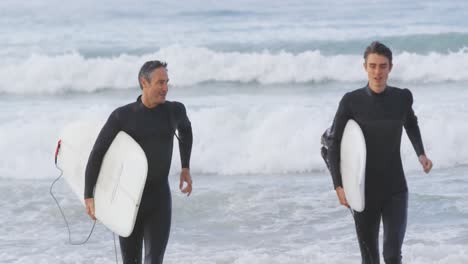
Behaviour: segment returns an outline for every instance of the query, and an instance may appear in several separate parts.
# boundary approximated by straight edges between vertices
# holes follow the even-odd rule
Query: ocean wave
[[[152,53],[139,56],[123,55],[106,58],[87,58],[76,52],[57,56],[31,55],[27,60],[0,64],[0,93],[9,94],[60,94],[69,92],[88,93],[106,89],[120,90],[138,86],[136,77],[140,66],[147,60],[159,59],[169,62],[169,74],[172,84],[176,86],[189,86],[207,82],[221,82],[258,83],[263,85],[276,84],[297,84],[315,82],[361,82],[367,79],[362,67],[363,60],[361,55],[324,55],[318,50],[294,53],[284,51],[276,52],[267,51],[246,53],[236,52],[222,52],[200,47],[191,47],[171,46]],[[468,81],[468,47],[455,52],[420,54],[405,52],[394,55],[394,69],[391,75],[392,80],[403,82],[418,82],[431,83]]]
[[[191,161],[191,170],[197,174],[236,175],[250,174],[261,175],[278,174],[287,175],[294,173],[326,172],[325,164],[320,154],[320,136],[332,121],[339,99],[331,95],[305,99],[280,97],[266,101],[256,97],[249,103],[234,102],[228,98],[222,104],[200,107],[196,107],[190,103],[186,105],[194,133],[194,142]],[[60,133],[65,127],[78,124],[73,130],[81,137],[90,131],[88,124],[92,121],[100,125],[95,128],[96,132],[116,105],[122,105],[121,99],[85,100],[80,96],[76,96],[65,103],[59,98],[31,103],[27,109],[20,106],[27,104],[10,103],[0,125],[0,148],[7,150],[0,158],[0,177],[27,178],[46,178],[57,173],[53,165],[54,149]],[[418,117],[426,152],[433,161],[437,169],[468,165],[468,144],[465,139],[468,132],[468,126],[465,121],[468,117],[468,113],[461,104],[466,98],[454,98],[452,94],[440,99],[437,104],[431,102],[436,94],[432,93],[430,97],[415,93],[415,111]],[[401,153],[405,169],[409,172],[421,169],[420,165],[411,144],[405,134],[403,136]],[[180,160],[177,146],[175,146],[172,164],[173,173],[178,173],[180,166]],[[246,101],[250,95],[246,95],[239,100]],[[207,102],[213,99],[206,98]]]

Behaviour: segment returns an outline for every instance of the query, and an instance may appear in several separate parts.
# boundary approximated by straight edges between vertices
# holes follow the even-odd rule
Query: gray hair
[[[141,89],[143,89],[142,83],[141,82],[141,78],[146,78],[144,79],[151,83],[151,75],[153,71],[157,69],[163,67],[161,68],[167,69],[167,64],[166,62],[162,62],[157,60],[152,60],[154,61],[148,61],[143,64],[139,72],[138,77],[138,81]]]

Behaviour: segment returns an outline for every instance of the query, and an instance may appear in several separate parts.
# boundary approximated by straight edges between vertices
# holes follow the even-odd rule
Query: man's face
[[[151,79],[149,83],[145,78],[142,78],[143,94],[151,104],[156,105],[162,104],[165,102],[168,91],[168,83],[169,81],[167,71],[163,66],[154,70],[151,75]]]
[[[386,87],[388,76],[392,68],[392,66],[389,61],[387,57],[376,53],[372,53],[367,56],[367,60],[364,64],[364,67],[368,74],[369,87],[373,88],[382,89]]]

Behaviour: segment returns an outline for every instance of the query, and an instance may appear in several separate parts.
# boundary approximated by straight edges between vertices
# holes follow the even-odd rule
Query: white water
[[[205,48],[172,46],[167,48],[163,48],[154,53],[137,56],[123,54],[116,57],[100,58],[86,58],[77,53],[56,56],[32,55],[24,61],[12,62],[6,65],[0,64],[0,93],[21,94],[51,94],[72,92],[93,92],[105,89],[125,89],[137,87],[136,76],[140,66],[144,62],[153,58],[164,58],[169,64],[171,83],[176,86],[190,86],[206,82],[224,82],[270,84],[293,84],[337,82],[366,82],[366,76],[363,72],[361,55],[322,55],[320,51],[308,51],[296,54],[284,51],[272,53],[268,51],[251,53],[231,52],[218,52]],[[464,48],[458,51],[445,54],[434,52],[425,55],[405,52],[395,56],[392,79],[399,82],[423,83],[468,82],[468,49]]]
[[[331,189],[331,181],[327,174],[297,175],[239,175],[235,177],[210,176],[195,174],[194,192],[189,199],[175,190],[173,194],[173,228],[164,263],[293,263],[358,263],[360,257],[351,215],[345,208],[339,206],[334,193]],[[113,250],[112,233],[99,224],[89,242],[82,246],[67,245],[68,237],[63,221],[48,192],[49,180],[30,181],[16,181],[14,187],[9,180],[0,180],[1,197],[3,201],[10,201],[1,206],[4,210],[0,220],[3,230],[0,239],[2,263],[115,263]],[[467,262],[468,208],[465,202],[468,197],[464,189],[467,183],[465,175],[467,168],[436,170],[430,176],[413,173],[408,177],[411,192],[409,204],[409,221],[403,253],[405,263],[432,263],[447,264]],[[83,240],[91,227],[82,207],[62,181],[57,184],[55,191],[70,221],[73,241]],[[177,186],[177,178],[174,174],[170,180],[173,187]]]
[[[174,88],[169,97],[185,103],[192,123],[195,137],[192,159],[192,170],[197,173],[222,175],[304,173],[315,171],[324,171],[325,167],[319,152],[321,134],[331,123],[341,96],[348,90],[339,86],[360,87],[356,84],[320,85],[313,85],[309,87],[291,86],[263,87],[259,85],[249,85],[245,88],[234,85],[203,87],[206,92],[200,93],[202,87],[182,88]],[[135,100],[139,93],[137,88],[117,94],[113,92],[87,95],[35,96],[4,96],[4,111],[0,112],[0,148],[6,150],[0,160],[0,176],[17,179],[42,179],[49,178],[56,173],[53,164],[53,153],[62,128],[73,122],[105,121],[110,112],[117,107]],[[463,92],[464,88],[447,85],[423,85],[412,88],[415,100],[414,108],[418,117],[426,150],[438,168],[451,168],[461,165],[467,165],[468,155],[468,144],[465,140],[468,130],[468,109],[465,103],[468,99],[468,93]],[[402,149],[403,160],[407,169],[411,171],[420,168],[409,140],[403,134]],[[177,148],[175,148],[173,163],[176,169],[180,164]],[[441,97],[440,90],[445,90]]]

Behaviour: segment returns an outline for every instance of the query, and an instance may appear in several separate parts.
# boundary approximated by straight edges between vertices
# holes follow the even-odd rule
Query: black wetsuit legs
[[[122,255],[122,259],[124,264],[142,264],[142,251],[143,237],[142,224],[139,218],[135,224],[134,229],[132,233],[129,237],[119,237],[121,251]]]
[[[408,194],[406,191],[401,193],[396,194],[385,200],[379,205],[372,204],[366,205],[366,209],[362,213],[354,212],[354,216],[357,234],[362,257],[362,264],[379,264],[379,250],[378,239],[380,223],[380,219],[382,219],[384,231],[383,246],[383,252],[385,263],[390,264],[400,264],[402,259],[401,255],[401,251],[407,224],[407,214]]]
[[[386,264],[400,264],[402,259],[401,254],[401,250],[406,230],[407,222],[408,194],[408,192],[404,192],[392,196],[384,205],[382,213],[382,217],[384,230],[383,255]]]
[[[366,208],[363,212],[354,212],[354,217],[356,228],[362,259],[362,264],[379,264],[379,247],[378,240],[379,230],[381,215],[379,210],[371,210],[367,205]]]
[[[171,222],[171,199],[170,190],[168,189],[154,194],[144,194],[143,201],[138,214],[133,232],[129,237],[120,237],[120,245],[124,264],[142,264],[142,246],[144,240],[145,250],[145,264],[159,264],[163,263],[164,255],[169,238]]]

